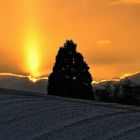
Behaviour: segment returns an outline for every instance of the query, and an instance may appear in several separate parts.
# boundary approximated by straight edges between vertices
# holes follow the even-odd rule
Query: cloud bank
[[[18,90],[25,91],[35,92],[43,94],[47,94],[47,81],[44,77],[44,80],[43,78],[35,82],[31,81],[30,78],[31,77],[19,75],[13,74],[6,75],[2,74],[0,74],[0,88],[10,89],[14,89]]]

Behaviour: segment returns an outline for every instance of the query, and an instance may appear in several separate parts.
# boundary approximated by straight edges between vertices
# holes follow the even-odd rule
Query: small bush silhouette
[[[91,75],[88,70],[89,70],[89,68],[87,64],[86,64],[82,55],[76,51],[77,46],[72,40],[68,40],[64,45],[65,46],[60,48],[56,57],[56,62],[53,68],[53,72],[50,75],[48,81],[48,94],[53,95],[63,96],[75,98],[92,99],[93,97],[92,84],[91,86],[92,79]]]

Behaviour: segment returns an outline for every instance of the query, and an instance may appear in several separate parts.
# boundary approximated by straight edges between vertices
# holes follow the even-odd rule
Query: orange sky
[[[140,70],[140,57],[139,53],[140,49],[140,0],[5,0],[0,2],[0,72],[7,72],[19,74],[29,74],[33,76],[38,76],[48,74],[50,73],[53,65],[55,56],[60,46],[64,43],[66,39],[73,39],[78,45],[78,49],[84,56],[91,69],[91,72],[95,80],[116,78],[126,73],[132,73]]]

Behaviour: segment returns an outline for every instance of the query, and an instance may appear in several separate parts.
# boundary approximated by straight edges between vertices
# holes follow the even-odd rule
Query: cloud
[[[112,42],[110,40],[106,39],[102,39],[97,41],[97,45],[102,46],[106,46],[107,44],[107,46],[111,44]]]
[[[114,1],[113,1],[109,4],[112,5],[117,5],[121,4],[130,5],[140,5],[140,0],[116,0]]]
[[[47,91],[47,79],[44,78],[43,80],[43,78],[35,82],[35,83],[30,80],[30,77],[26,76],[19,75],[15,74],[5,73],[0,73],[0,88],[13,89],[24,91],[27,91],[41,93],[45,93],[46,95]]]

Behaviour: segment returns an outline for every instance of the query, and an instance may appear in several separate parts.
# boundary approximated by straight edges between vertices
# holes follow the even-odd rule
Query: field
[[[94,101],[90,101],[74,99],[52,96],[43,95],[39,94],[13,90],[0,89],[0,140],[84,140],[102,140],[106,139],[119,140],[133,140],[140,140],[140,107],[107,103],[102,103]]]

